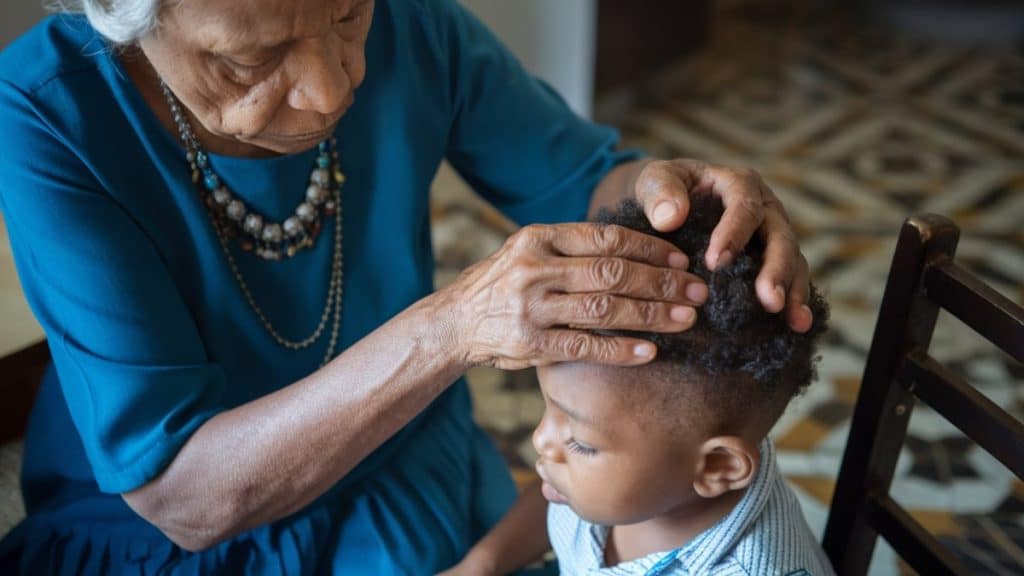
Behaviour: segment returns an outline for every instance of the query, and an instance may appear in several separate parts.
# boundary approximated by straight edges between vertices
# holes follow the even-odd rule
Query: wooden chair
[[[960,231],[951,221],[933,214],[908,218],[902,227],[885,290],[824,535],[824,548],[839,576],[858,576],[867,573],[877,535],[881,535],[914,570],[928,575],[969,573],[958,559],[890,497],[889,490],[915,398],[926,403],[1020,477],[1024,479],[1024,425],[981,394],[964,379],[929,356],[928,348],[940,308],[948,311],[1018,361],[1024,362],[1024,309],[992,289],[953,260]]]

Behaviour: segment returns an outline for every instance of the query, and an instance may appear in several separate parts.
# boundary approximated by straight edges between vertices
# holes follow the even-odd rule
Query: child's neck
[[[735,490],[714,499],[708,499],[697,497],[676,507],[665,514],[634,524],[614,526],[610,528],[604,550],[606,566],[613,566],[620,563],[634,560],[659,551],[669,551],[684,545],[728,514],[743,496],[746,490]]]

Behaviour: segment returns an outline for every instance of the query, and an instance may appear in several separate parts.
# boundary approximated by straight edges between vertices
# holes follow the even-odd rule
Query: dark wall
[[[619,88],[649,78],[651,73],[703,45],[707,39],[710,13],[710,0],[599,0],[597,19],[597,49],[595,75],[596,92]]]

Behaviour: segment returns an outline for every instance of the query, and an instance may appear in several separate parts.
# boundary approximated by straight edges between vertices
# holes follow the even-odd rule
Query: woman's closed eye
[[[351,40],[360,37],[365,27],[362,23],[367,16],[361,7],[356,7],[346,16],[336,19],[332,28],[333,33],[345,40]]]
[[[248,82],[261,77],[274,68],[277,62],[277,56],[273,56],[258,58],[252,58],[244,59],[224,56],[220,58],[228,70],[232,80],[243,82]]]
[[[581,443],[571,437],[566,443],[569,451],[584,456],[594,456],[598,451],[594,448]]]
[[[353,24],[360,21],[364,12],[368,7],[370,3],[368,2],[362,2],[352,7],[351,8],[348,14],[344,16],[335,18],[335,24]]]

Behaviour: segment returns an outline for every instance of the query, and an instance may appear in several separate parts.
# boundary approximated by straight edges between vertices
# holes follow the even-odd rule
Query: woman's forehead
[[[323,35],[336,22],[347,17],[352,11],[372,2],[372,0],[249,0],[242,2],[235,0],[185,0],[170,5],[163,19],[163,26],[170,32],[178,35],[189,43],[212,52],[242,52],[271,48],[299,39]]]

